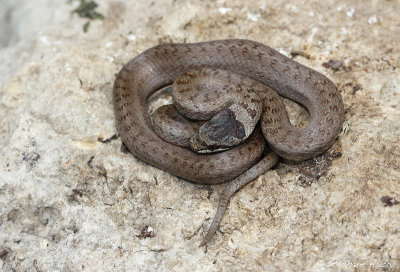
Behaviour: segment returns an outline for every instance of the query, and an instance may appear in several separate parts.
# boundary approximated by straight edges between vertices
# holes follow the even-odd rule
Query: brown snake
[[[201,184],[217,184],[230,181],[222,194],[217,213],[201,245],[207,244],[216,231],[231,197],[237,190],[275,165],[278,161],[278,156],[295,161],[305,160],[321,154],[331,146],[339,134],[344,117],[342,97],[334,84],[325,76],[286,57],[267,46],[257,42],[246,40],[222,40],[189,44],[162,44],[146,50],[127,63],[118,74],[114,84],[114,104],[117,129],[123,142],[136,157],[152,165],[184,179]],[[299,129],[292,126],[282,103],[276,96],[272,95],[264,105],[261,123],[262,131],[268,145],[274,152],[264,152],[265,143],[259,133],[253,133],[246,142],[224,152],[209,154],[198,154],[189,149],[171,144],[163,140],[155,133],[148,113],[147,98],[153,93],[162,87],[169,85],[186,70],[204,68],[227,70],[252,79],[264,84],[279,94],[305,106],[310,114],[310,120],[307,127]]]

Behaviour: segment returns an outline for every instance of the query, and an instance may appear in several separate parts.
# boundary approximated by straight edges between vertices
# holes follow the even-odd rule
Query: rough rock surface
[[[397,1],[363,1],[359,0],[319,1],[238,1],[185,1],[181,0],[145,1],[99,1],[96,11],[104,15],[104,20],[91,20],[87,33],[82,30],[87,20],[72,12],[80,1],[22,1],[3,1],[0,18],[0,271],[7,271],[339,271],[400,271],[400,53],[399,40],[400,34],[399,5]],[[198,246],[215,212],[222,186],[197,186],[141,162],[131,155],[120,152],[121,142],[116,133],[112,103],[112,85],[116,74],[127,61],[142,51],[161,42],[190,42],[234,37],[257,40],[277,49],[298,61],[323,73],[333,80],[342,92],[346,110],[346,122],[341,136],[328,152],[312,160],[298,164],[280,163],[277,168],[264,174],[234,196],[218,233],[206,250]],[[292,103],[287,104],[294,123],[301,125],[306,119],[305,111]]]

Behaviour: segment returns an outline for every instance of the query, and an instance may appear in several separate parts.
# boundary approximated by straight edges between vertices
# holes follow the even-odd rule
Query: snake
[[[276,165],[281,158],[293,161],[302,161],[318,156],[330,148],[338,136],[344,119],[343,101],[340,93],[333,82],[324,75],[289,58],[268,46],[256,41],[237,39],[227,39],[194,43],[171,43],[158,45],[144,51],[135,57],[124,66],[117,75],[113,87],[113,100],[117,130],[124,144],[134,156],[147,163],[176,176],[195,183],[212,185],[228,182],[221,195],[216,214],[200,246],[207,245],[218,229],[232,195],[245,185]],[[154,93],[164,87],[173,84],[176,79],[191,71],[210,69],[208,73],[226,71],[233,74],[229,76],[239,83],[248,79],[257,83],[249,83],[247,89],[253,89],[254,85],[263,85],[269,95],[262,97],[262,113],[253,115],[260,115],[260,129],[256,128],[244,142],[221,152],[203,154],[167,141],[156,133],[149,113],[147,100]],[[282,97],[295,101],[306,108],[310,116],[308,125],[303,128],[296,128],[291,123],[282,101]],[[245,124],[236,111],[228,114],[233,123]],[[209,97],[203,96],[204,103],[209,104],[216,99],[210,90]],[[195,101],[197,96],[189,95],[189,108],[191,98]],[[232,105],[228,103],[221,111],[225,111]],[[246,103],[242,103],[242,114],[246,107]],[[183,106],[175,106],[183,112]],[[252,109],[248,109],[248,114],[252,114]],[[189,87],[191,82],[184,81]],[[239,132],[240,138],[243,133]]]

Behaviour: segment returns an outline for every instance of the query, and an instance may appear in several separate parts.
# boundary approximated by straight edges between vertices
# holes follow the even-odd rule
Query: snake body
[[[277,156],[296,161],[308,159],[320,154],[328,149],[337,137],[344,119],[342,98],[334,84],[323,75],[290,59],[269,47],[258,42],[234,39],[186,44],[162,44],[144,51],[125,65],[117,76],[114,85],[114,104],[117,129],[123,142],[134,155],[143,161],[189,181],[202,184],[217,184],[231,180],[221,200],[219,211],[224,211],[230,196],[242,186],[277,162]],[[155,134],[148,112],[146,99],[158,89],[170,84],[183,73],[191,69],[199,69],[205,67],[229,71],[253,79],[276,91],[279,95],[295,101],[305,106],[310,114],[310,121],[306,128],[298,129],[291,125],[279,97],[273,96],[269,97],[262,115],[261,126],[269,147],[276,153],[269,153],[262,159],[265,143],[260,133],[253,133],[245,143],[223,152],[212,154],[198,154],[188,149],[166,142]],[[226,197],[225,205],[222,200]]]

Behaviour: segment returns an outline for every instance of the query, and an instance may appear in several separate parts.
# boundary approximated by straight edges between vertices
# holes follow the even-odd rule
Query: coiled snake
[[[146,50],[127,63],[118,74],[114,84],[114,104],[117,129],[123,142],[136,157],[171,174],[199,184],[217,184],[229,181],[222,195],[217,213],[210,228],[201,245],[207,244],[218,227],[231,196],[243,186],[278,163],[278,156],[295,161],[305,160],[321,154],[331,146],[339,134],[344,117],[342,97],[334,84],[325,76],[290,59],[267,46],[254,41],[234,39],[186,44],[162,44]],[[261,116],[261,129],[268,146],[274,152],[268,152],[263,138],[257,130],[243,143],[224,151],[210,154],[199,154],[188,148],[169,143],[156,134],[148,113],[147,98],[162,87],[172,84],[174,80],[180,77],[173,85],[184,85],[174,96],[185,95],[191,85],[189,78],[202,78],[202,74],[206,79],[193,84],[195,91],[204,87],[206,95],[199,93],[188,93],[186,99],[189,106],[175,105],[181,113],[187,113],[192,108],[199,108],[192,100],[199,100],[205,105],[218,106],[217,98],[224,95],[228,97],[223,104],[219,120],[207,126],[204,133],[218,142],[217,135],[237,145],[237,139],[247,138],[247,127],[241,116],[247,114],[251,119]],[[310,114],[309,124],[304,128],[296,128],[291,125],[286,111],[278,94],[304,105]],[[246,103],[231,98],[239,93],[246,93],[262,112],[256,111]],[[214,74],[227,76],[228,84],[218,79],[215,87],[212,83]],[[225,129],[221,120],[228,120],[234,129]],[[211,117],[199,114],[201,119],[206,119]],[[211,129],[217,127],[218,133],[213,133]],[[210,146],[211,150],[215,148],[215,141]],[[225,70],[232,73],[225,75]],[[199,141],[204,144],[204,138]],[[222,146],[226,148],[225,142]]]

